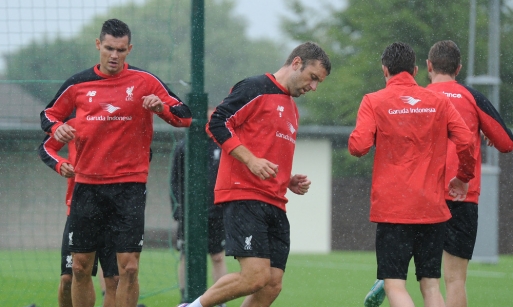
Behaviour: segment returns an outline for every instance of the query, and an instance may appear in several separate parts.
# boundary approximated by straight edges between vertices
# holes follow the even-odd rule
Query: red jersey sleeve
[[[455,108],[453,104],[448,100],[447,107],[448,128],[449,138],[456,146],[456,150],[459,161],[458,171],[456,177],[464,182],[468,182],[474,177],[474,173],[476,161],[475,157],[473,155],[474,149],[473,134],[468,128],[461,116]]]
[[[368,153],[371,147],[375,144],[376,127],[376,122],[373,113],[372,107],[367,95],[365,95],[362,101],[357,115],[357,119],[356,126],[349,138],[348,149],[351,155],[358,157],[360,157]]]

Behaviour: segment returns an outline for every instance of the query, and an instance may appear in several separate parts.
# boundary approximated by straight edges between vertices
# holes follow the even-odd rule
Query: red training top
[[[451,216],[444,197],[445,167],[448,137],[455,143],[459,159],[457,177],[466,183],[474,177],[475,160],[473,156],[473,136],[461,117],[447,97],[418,86],[413,77],[406,71],[389,78],[385,89],[365,95],[358,112],[356,126],[349,139],[349,150],[351,154],[359,157],[369,152],[371,146],[376,145],[372,183],[370,218],[371,222],[409,224],[429,224],[447,221]]]
[[[190,109],[177,98],[162,81],[150,73],[125,64],[124,69],[116,75],[106,75],[100,72],[98,65],[75,75],[66,81],[50,104],[41,113],[41,124],[44,131],[52,134],[72,112],[76,109],[75,134],[75,142],[77,153],[75,168],[76,182],[90,184],[105,184],[127,182],[146,182],[149,168],[150,146],[153,134],[153,112],[142,107],[143,97],[153,94],[159,97],[165,105],[163,111],[157,115],[170,124],[179,127],[188,127],[192,121]]]
[[[431,90],[445,94],[451,101],[464,120],[468,127],[474,135],[474,156],[477,160],[475,168],[475,178],[469,182],[469,190],[465,202],[472,202],[477,204],[480,192],[481,178],[481,143],[480,130],[489,139],[500,152],[511,152],[513,149],[513,134],[506,126],[500,115],[489,100],[482,94],[474,89],[463,85],[455,81],[449,81],[430,84],[427,88]],[[450,179],[456,175],[457,170],[456,165],[457,161],[456,148],[454,143],[448,141],[448,152],[447,156],[445,198],[448,200],[452,200],[448,193],[448,186]]]
[[[245,79],[234,86],[231,92],[216,109],[206,126],[206,132],[219,144],[222,149],[220,164],[215,189],[215,203],[219,204],[225,202],[237,200],[258,200],[276,206],[285,211],[287,201],[286,194],[291,175],[298,125],[299,115],[296,104],[286,89],[276,81],[273,75],[267,74]],[[263,180],[251,173],[248,167],[230,155],[231,151],[241,144],[248,148],[256,157],[263,158],[278,165],[279,169],[277,177]]]

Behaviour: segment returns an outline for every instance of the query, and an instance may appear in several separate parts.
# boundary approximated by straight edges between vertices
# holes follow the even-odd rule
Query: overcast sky
[[[35,38],[44,36],[53,37],[57,36],[68,37],[77,33],[83,25],[89,21],[97,14],[105,13],[110,7],[132,2],[140,4],[146,0],[0,0],[0,55],[17,50],[21,46],[26,45]],[[242,15],[248,20],[248,30],[247,34],[251,37],[268,37],[280,40],[281,34],[278,29],[280,16],[288,14],[283,0],[235,0],[236,4],[235,13]],[[300,0],[320,14],[313,14],[312,18],[322,18],[322,15],[327,13],[326,4],[339,8],[344,5],[345,0]],[[0,57],[0,73],[6,65]]]

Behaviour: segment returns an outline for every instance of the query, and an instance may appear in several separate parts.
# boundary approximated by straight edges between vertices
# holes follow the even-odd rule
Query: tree
[[[17,80],[42,80],[38,83],[33,82],[22,84],[26,89],[45,102],[50,102],[61,83],[49,84],[43,80],[64,80],[81,70],[86,69],[98,62],[99,56],[93,42],[99,35],[102,23],[109,18],[119,18],[128,24],[132,31],[132,43],[134,47],[126,61],[132,65],[152,72],[168,83],[176,94],[184,100],[190,89],[187,84],[190,80],[190,0],[149,0],[142,5],[132,4],[111,8],[106,15],[97,16],[83,28],[77,36],[69,39],[58,38],[54,40],[44,38],[40,41],[34,42],[18,51],[8,55],[6,73],[8,79]],[[275,70],[284,62],[286,54],[282,54],[282,46],[269,40],[249,40],[244,33],[246,25],[244,20],[231,14],[234,6],[233,0],[207,0],[205,8],[205,90],[209,96],[210,104],[215,105],[221,102],[235,83],[248,76]]]
[[[381,70],[380,56],[385,47],[394,41],[402,41],[411,45],[417,53],[417,62],[419,73],[415,80],[421,85],[428,85],[425,60],[431,45],[437,41],[449,39],[455,41],[460,48],[462,55],[463,69],[458,78],[463,83],[466,76],[468,50],[469,4],[467,0],[446,1],[442,0],[427,1],[419,0],[390,0],[386,1],[372,0],[363,1],[348,0],[348,7],[339,10],[333,9],[330,17],[320,22],[312,24],[309,17],[313,14],[310,8],[308,10],[296,0],[291,0],[288,5],[298,17],[286,20],[283,24],[285,31],[292,39],[301,41],[310,40],[316,41],[326,48],[332,61],[333,68],[332,73],[321,86],[323,90],[305,98],[305,105],[308,111],[309,121],[326,125],[354,125],[359,104],[364,94],[383,88],[385,84]],[[509,124],[513,123],[513,101],[508,100],[513,93],[513,55],[510,51],[513,46],[513,15],[508,3],[503,3],[501,10],[502,33],[501,38],[501,76],[503,83],[501,90],[501,113]],[[487,12],[488,1],[478,0],[477,10],[476,51],[476,74],[487,74],[488,17]]]

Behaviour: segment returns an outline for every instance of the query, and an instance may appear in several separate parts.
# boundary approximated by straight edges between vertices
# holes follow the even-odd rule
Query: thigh
[[[74,189],[69,218],[68,248],[71,252],[84,253],[96,252],[98,245],[97,236],[102,230],[102,221],[103,223],[101,208],[104,204],[104,200],[98,190],[98,185],[76,183]]]
[[[415,226],[417,230],[414,249],[414,259],[415,263],[417,280],[420,280],[425,277],[428,278],[441,278],[441,265],[446,228],[445,222],[435,224],[417,225]]]
[[[447,221],[446,226],[446,233],[444,245],[444,250],[450,254],[458,257],[470,260],[472,257],[476,241],[478,224],[478,204],[467,202],[457,202],[447,201],[447,203],[451,212],[452,218]]]
[[[411,225],[401,224],[378,223],[376,230],[376,255],[378,268],[377,269],[377,279],[399,279],[406,280],[407,276],[409,263],[412,257],[413,253],[414,234]]]
[[[223,251],[225,247],[225,233],[224,226],[222,218],[209,218],[208,225],[208,253],[212,255],[217,254]]]
[[[119,253],[141,252],[143,244],[146,195],[146,185],[143,183],[121,183],[117,184],[109,185],[104,192],[108,194],[115,212],[112,217],[113,233],[115,238],[116,250]]]
[[[268,228],[264,206],[260,201],[243,200],[224,203],[223,208],[224,223],[226,235],[226,243],[225,247],[227,256],[242,257],[253,257],[270,259],[270,251],[268,239]]]

